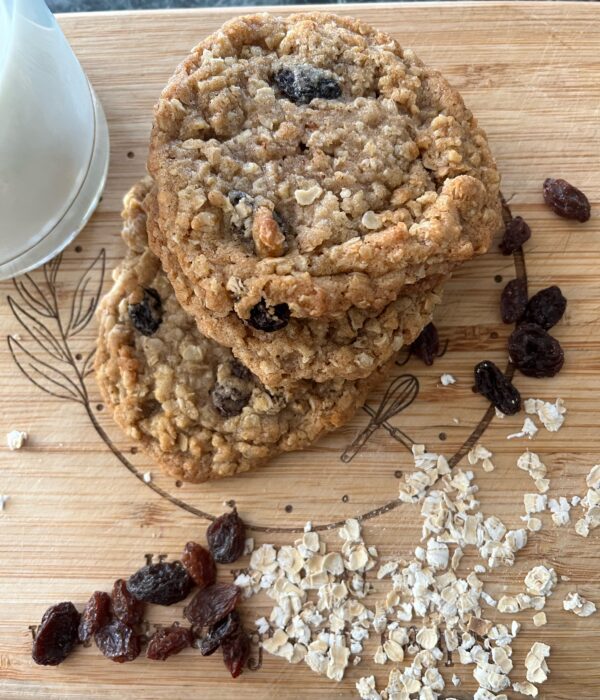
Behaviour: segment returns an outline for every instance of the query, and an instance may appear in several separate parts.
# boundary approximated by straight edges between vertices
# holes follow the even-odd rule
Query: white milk
[[[65,38],[43,0],[0,0],[0,278],[5,278],[39,265],[64,248],[83,226],[96,206],[104,183],[108,161],[108,137],[104,116],[84,73]]]

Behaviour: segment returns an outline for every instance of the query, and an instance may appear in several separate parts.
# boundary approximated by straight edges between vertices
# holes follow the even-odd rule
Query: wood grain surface
[[[71,599],[80,606],[94,590],[108,590],[116,577],[127,575],[144,563],[145,553],[178,555],[186,540],[203,540],[207,520],[200,513],[219,514],[230,498],[253,527],[256,542],[292,543],[306,519],[323,526],[347,517],[371,513],[365,524],[366,541],[377,546],[381,557],[409,556],[420,538],[418,509],[396,504],[399,473],[412,465],[409,453],[381,427],[351,463],[342,463],[339,455],[369,420],[363,411],[350,424],[307,452],[286,455],[256,473],[206,486],[176,485],[134,449],[105,412],[92,376],[81,383],[82,363],[94,346],[95,322],[68,341],[73,365],[65,366],[77,401],[56,398],[33,385],[18,369],[5,339],[10,334],[25,347],[32,347],[6,299],[19,297],[11,281],[0,284],[0,435],[17,428],[31,433],[27,446],[17,453],[0,447],[0,494],[10,496],[0,517],[0,698],[307,698],[352,698],[357,678],[373,673],[384,686],[390,667],[373,666],[371,653],[338,684],[275,658],[265,658],[261,669],[230,681],[218,655],[205,659],[189,650],[161,665],[142,658],[128,665],[111,664],[94,648],[80,649],[60,668],[37,668],[30,659],[31,630],[50,603]],[[522,493],[533,490],[528,476],[515,467],[516,456],[529,446],[540,454],[550,470],[551,495],[584,495],[586,473],[599,460],[598,399],[600,387],[600,126],[600,7],[594,3],[485,3],[338,5],[339,12],[359,16],[390,33],[444,73],[458,87],[488,133],[503,176],[503,190],[515,212],[528,219],[534,232],[525,254],[530,290],[559,283],[569,301],[566,317],[555,330],[568,355],[564,371],[553,380],[516,379],[524,396],[566,400],[568,421],[557,435],[542,430],[531,443],[505,438],[521,427],[523,415],[491,422],[482,440],[495,454],[496,471],[487,474],[476,468],[483,510],[516,527],[523,512]],[[212,10],[73,15],[58,17],[105,108],[111,133],[111,165],[104,199],[87,228],[65,253],[56,277],[56,303],[67,314],[76,285],[89,266],[91,283],[100,283],[102,249],[106,251],[105,289],[124,248],[119,236],[120,197],[143,172],[153,103],[174,68],[196,42],[237,12],[233,9]],[[489,255],[465,266],[453,279],[436,318],[449,350],[431,369],[413,359],[398,371],[416,375],[421,385],[416,402],[389,421],[429,448],[455,455],[484,416],[487,403],[471,391],[473,364],[487,357],[505,365],[508,329],[499,321],[498,300],[503,283],[515,276],[514,260],[500,256],[495,246]],[[519,591],[524,573],[536,563],[546,563],[571,581],[561,582],[547,605],[549,625],[535,630],[530,613],[518,615],[524,627],[515,648],[515,679],[522,681],[524,653],[536,639],[552,644],[550,679],[539,696],[555,700],[590,699],[600,696],[600,613],[584,620],[562,611],[561,600],[572,589],[600,603],[598,531],[585,541],[570,528],[556,529],[545,515],[543,531],[533,535],[513,569],[500,569],[485,577],[492,592]],[[542,204],[541,183],[548,176],[564,177],[584,189],[597,211],[585,226],[558,219]],[[456,668],[464,680],[460,689],[447,688],[446,697],[471,698],[474,687],[470,668]],[[267,598],[244,603],[244,618],[250,623],[269,609]],[[153,609],[150,621],[168,623],[181,612],[177,609]],[[446,389],[438,384],[441,372],[451,372],[459,381]],[[139,475],[150,470],[154,480],[147,486]],[[336,531],[324,532],[325,540],[337,541]],[[384,387],[369,402],[378,407]]]

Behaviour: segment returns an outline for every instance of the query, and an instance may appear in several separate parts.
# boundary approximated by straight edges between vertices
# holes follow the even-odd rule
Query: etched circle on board
[[[94,342],[92,333],[85,337],[102,292],[106,268],[106,251],[102,248],[70,286],[61,277],[63,256],[59,256],[36,271],[14,280],[14,294],[9,295],[8,304],[15,318],[27,333],[10,335],[7,339],[9,350],[18,368],[40,390],[58,399],[81,405],[98,435],[121,464],[144,485],[175,506],[203,519],[213,520],[216,516],[201,506],[207,489],[190,485],[185,494],[181,482],[143,478],[152,464],[135,446],[119,447],[123,437],[113,439],[112,435],[117,429],[97,399],[96,387],[88,379],[93,370]],[[375,518],[398,507],[401,500],[381,497],[378,505],[364,510],[349,494],[362,469],[373,469],[368,455],[393,459],[385,468],[393,490],[397,492],[397,480],[402,471],[398,469],[398,454],[409,452],[420,429],[413,416],[422,401],[420,374],[425,366],[414,360],[408,363],[399,360],[393,376],[387,379],[348,428],[339,430],[321,442],[329,460],[337,453],[336,462],[344,467],[336,473],[339,478],[337,502],[344,504],[344,516],[313,524],[314,530],[328,530],[340,527],[349,516],[362,521]],[[472,401],[485,406],[484,412],[461,437],[448,459],[451,468],[456,466],[483,434],[494,415],[494,408],[474,394]],[[290,493],[284,512],[296,521],[288,527],[254,522],[247,523],[250,529],[261,532],[302,532],[305,519]],[[452,292],[452,282],[437,315],[443,335],[444,322],[453,307],[461,304],[462,293]],[[253,473],[252,478],[268,478],[271,483],[278,465],[283,480],[287,473],[286,459],[294,459],[286,455],[277,459],[274,467]],[[523,253],[519,250],[513,256],[516,278],[527,280]],[[231,480],[223,480],[222,492],[214,491],[212,495],[221,504],[229,498]],[[310,459],[315,471],[315,490],[322,491],[324,486],[318,460]],[[435,438],[445,443],[449,438],[447,425],[439,425],[435,431]],[[236,493],[244,490],[239,487],[246,474],[236,478]],[[506,368],[507,377],[512,378],[514,369],[509,362]],[[370,449],[373,441],[381,442],[381,448]],[[496,342],[499,334],[494,331],[488,336]],[[310,502],[313,494],[303,493],[303,499]],[[447,357],[452,357],[453,348],[450,342]],[[462,270],[453,278],[460,283]],[[497,349],[502,350],[502,341],[498,340]],[[455,411],[463,409],[463,400]],[[81,266],[79,254],[74,259]],[[82,348],[83,338],[89,344]]]

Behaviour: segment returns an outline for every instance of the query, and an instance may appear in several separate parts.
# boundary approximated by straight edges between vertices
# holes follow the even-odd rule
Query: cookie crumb
[[[16,430],[12,430],[6,436],[8,448],[13,451],[21,449],[27,440],[28,438],[28,433],[25,431]]]
[[[142,477],[144,482],[147,484],[149,484],[152,480],[152,476],[151,472],[145,472]]]

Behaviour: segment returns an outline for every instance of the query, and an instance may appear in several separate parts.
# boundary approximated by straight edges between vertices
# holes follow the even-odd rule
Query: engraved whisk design
[[[366,404],[363,408],[371,417],[370,422],[356,437],[341,455],[341,460],[346,463],[350,462],[362,448],[377,429],[384,427],[391,436],[400,442],[409,450],[413,441],[404,432],[390,424],[389,420],[412,404],[418,394],[419,388],[419,381],[414,375],[405,374],[397,377],[391,382],[386,390],[378,408],[374,410]]]

